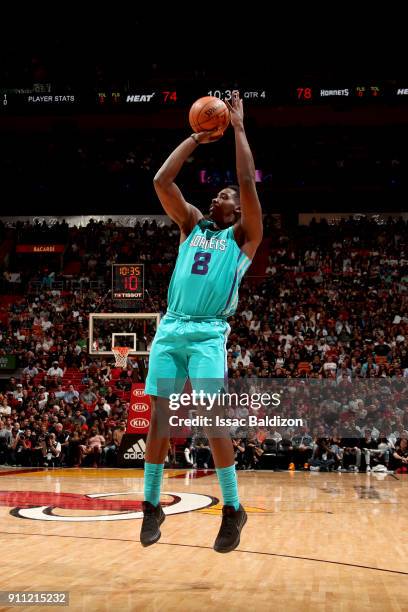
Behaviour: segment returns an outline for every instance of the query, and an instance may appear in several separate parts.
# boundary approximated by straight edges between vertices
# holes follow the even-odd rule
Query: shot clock
[[[125,301],[140,300],[144,298],[144,264],[112,264],[112,299]]]

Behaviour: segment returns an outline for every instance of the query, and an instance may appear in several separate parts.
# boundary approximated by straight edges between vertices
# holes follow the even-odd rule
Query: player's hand
[[[197,144],[205,144],[217,141],[222,137],[224,132],[216,129],[214,130],[206,131],[195,133],[192,136],[194,140],[195,140]]]
[[[243,103],[242,99],[240,99],[238,90],[234,90],[232,93],[232,97],[231,102],[224,100],[225,103],[228,107],[230,111],[231,124],[234,128],[243,126],[244,113],[243,108]]]

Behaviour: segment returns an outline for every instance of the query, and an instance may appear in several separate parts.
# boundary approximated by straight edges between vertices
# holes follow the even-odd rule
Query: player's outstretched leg
[[[169,445],[169,437],[163,436],[163,419],[159,420],[159,410],[167,410],[169,406],[161,406],[161,401],[158,402],[156,398],[151,397],[152,415],[151,422],[146,444],[146,450],[144,472],[144,500],[142,506],[144,515],[140,535],[140,543],[145,547],[152,545],[160,539],[161,535],[160,526],[165,519],[165,515],[160,504],[160,498],[161,484],[163,475],[164,461],[168,451]]]
[[[232,441],[228,438],[214,438],[209,435],[209,440],[211,447],[218,478],[223,497],[224,504],[222,512],[222,523],[214,544],[214,550],[221,553],[225,553],[230,552],[237,548],[240,542],[240,537],[241,531],[247,520],[247,515],[239,500],[237,480]]]

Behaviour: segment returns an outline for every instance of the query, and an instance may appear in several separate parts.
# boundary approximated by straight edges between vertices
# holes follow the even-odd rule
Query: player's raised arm
[[[263,231],[262,212],[260,203],[256,189],[255,168],[253,157],[245,132],[243,119],[244,115],[243,110],[243,103],[239,96],[239,92],[233,92],[232,103],[226,102],[230,109],[231,117],[231,123],[234,129],[235,135],[237,176],[240,189],[240,194],[241,216],[240,225],[243,233],[242,246],[242,250],[252,259],[262,239]]]
[[[154,187],[164,209],[169,216],[180,228],[183,234],[188,235],[192,229],[203,216],[199,210],[185,200],[180,190],[174,181],[186,160],[196,148],[200,144],[211,142],[221,137],[211,132],[193,133],[189,138],[185,139],[170,155],[158,171],[154,178]]]

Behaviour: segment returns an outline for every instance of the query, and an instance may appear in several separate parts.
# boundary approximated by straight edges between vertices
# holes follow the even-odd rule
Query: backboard
[[[131,348],[130,355],[149,355],[149,350],[160,321],[160,313],[90,313],[89,318],[89,354],[94,355],[113,355],[112,346],[127,346]]]

